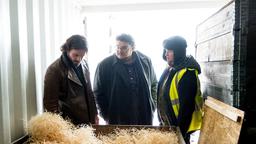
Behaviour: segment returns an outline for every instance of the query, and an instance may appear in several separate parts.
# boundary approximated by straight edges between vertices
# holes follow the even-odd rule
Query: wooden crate
[[[176,127],[166,126],[160,126],[142,125],[90,125],[96,130],[94,131],[96,135],[106,135],[112,133],[117,129],[131,129],[135,128],[140,130],[141,129],[153,129],[162,131],[167,132],[167,131],[174,132],[177,134],[178,138],[180,144],[185,144],[185,143],[180,132]],[[28,142],[29,136],[27,135],[13,142],[12,144],[27,144]]]
[[[140,130],[141,129],[154,129],[162,131],[173,131],[177,132],[177,128],[176,127],[164,126],[159,126],[143,125],[92,125],[92,126],[95,130],[96,135],[101,134],[108,134],[112,132],[116,129],[128,129],[135,128]]]
[[[101,134],[99,135],[106,135],[112,133],[117,129],[132,129],[134,128],[139,130],[142,129],[153,129],[162,131],[166,132],[170,131],[168,132],[175,132],[177,135],[179,144],[185,144],[184,140],[181,134],[181,133],[177,127],[165,126],[160,126],[144,125],[92,125],[92,126],[95,130],[95,134],[97,135]]]
[[[206,101],[205,100],[204,110],[204,114],[202,126],[200,135],[199,140],[199,144],[237,144],[239,138],[242,125],[244,117],[244,112],[238,109],[226,104],[211,97],[208,97]]]
[[[240,133],[244,117],[244,112],[222,102],[210,97],[208,97],[204,105],[204,112],[203,123],[201,131],[199,140],[199,144],[223,144],[227,143],[232,144],[236,144],[238,140]],[[175,132],[177,135],[179,144],[185,144],[181,133],[177,127],[163,126],[140,125],[91,125],[94,130],[96,136],[103,135],[113,134],[118,129],[139,129],[137,130],[144,129],[153,129],[162,131],[167,132]],[[28,136],[25,137],[13,143],[14,144],[27,144]]]

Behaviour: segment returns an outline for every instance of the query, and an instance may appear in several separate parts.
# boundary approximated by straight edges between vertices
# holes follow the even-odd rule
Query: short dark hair
[[[61,51],[63,52],[70,51],[72,49],[85,49],[86,52],[88,52],[87,41],[85,37],[81,35],[73,35],[67,39],[65,43],[61,46]]]
[[[172,36],[168,38],[163,41],[163,48],[164,46],[163,54],[162,56],[165,61],[166,59],[165,54],[165,50],[173,50],[174,54],[174,61],[176,61],[180,59],[184,59],[182,58],[186,57],[186,53],[187,43],[185,39],[186,38],[184,38],[180,36]]]
[[[133,37],[131,35],[123,33],[123,34],[118,35],[116,38],[116,40],[124,42],[126,42],[133,47],[135,46],[135,43]]]

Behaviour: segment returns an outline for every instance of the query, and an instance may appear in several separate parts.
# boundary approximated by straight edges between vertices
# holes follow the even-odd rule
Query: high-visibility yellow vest
[[[172,80],[169,92],[169,96],[171,101],[173,110],[175,114],[176,118],[178,118],[179,112],[179,101],[178,88],[178,84],[180,80],[188,69],[190,71],[195,71],[196,76],[197,80],[197,92],[195,98],[195,109],[192,115],[191,124],[190,122],[189,128],[187,132],[198,130],[201,128],[202,120],[202,116],[203,114],[202,109],[203,101],[200,89],[200,83],[198,77],[198,71],[194,69],[186,68],[179,70],[174,76]]]

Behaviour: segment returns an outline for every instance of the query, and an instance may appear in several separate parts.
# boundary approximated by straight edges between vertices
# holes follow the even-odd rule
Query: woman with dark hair
[[[48,67],[45,77],[44,84],[44,97],[43,101],[45,110],[51,112],[59,113],[65,118],[70,119],[72,123],[76,125],[81,124],[98,124],[98,119],[96,106],[91,86],[90,77],[87,61],[83,59],[87,54],[88,50],[86,38],[80,35],[74,35],[68,38],[61,48],[62,54],[60,58],[59,58]]]
[[[190,142],[190,134],[198,130],[200,130],[202,121],[202,102],[203,102],[200,89],[200,82],[198,76],[201,72],[200,66],[195,59],[191,56],[186,56],[186,49],[187,45],[186,41],[183,37],[177,36],[173,36],[163,41],[163,45],[164,49],[163,58],[167,62],[168,66],[164,71],[160,79],[158,84],[157,99],[157,104],[158,114],[160,121],[161,125],[168,125],[175,126],[179,127],[186,143],[189,144]]]

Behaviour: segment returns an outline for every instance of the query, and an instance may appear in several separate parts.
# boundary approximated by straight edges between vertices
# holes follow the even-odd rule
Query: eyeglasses
[[[123,46],[116,46],[117,51],[119,48],[121,51],[125,51],[129,49],[131,46],[130,45],[127,45]]]

